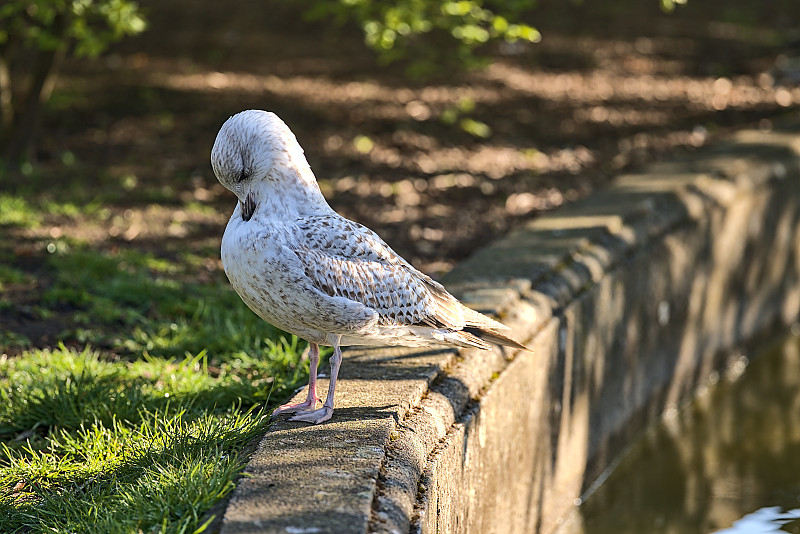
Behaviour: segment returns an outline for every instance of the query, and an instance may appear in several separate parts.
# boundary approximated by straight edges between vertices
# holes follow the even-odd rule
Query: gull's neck
[[[256,197],[257,207],[254,214],[271,218],[276,218],[287,220],[294,218],[314,215],[327,214],[332,211],[321,192],[312,170],[303,156],[295,157],[290,153],[285,153],[276,158],[272,167],[264,178],[253,184],[251,190]]]

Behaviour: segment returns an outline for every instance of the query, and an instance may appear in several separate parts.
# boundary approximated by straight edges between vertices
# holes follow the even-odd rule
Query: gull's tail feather
[[[505,335],[493,330],[485,329],[474,327],[466,327],[461,333],[467,333],[478,338],[482,341],[487,341],[512,348],[532,352],[532,349]]]
[[[461,330],[459,331],[450,331],[442,334],[442,340],[446,342],[460,347],[469,348],[476,348],[484,350],[488,350],[492,347],[482,339],[468,331]]]
[[[479,337],[469,332],[462,330],[455,330],[447,328],[442,328],[438,329],[422,326],[412,327],[411,330],[414,334],[424,339],[427,339],[437,343],[441,343],[466,348],[478,348],[484,350],[491,349],[490,345]]]
[[[533,352],[530,348],[499,332],[501,330],[510,330],[510,327],[492,319],[481,313],[462,305],[466,325],[462,332],[469,333],[482,340],[517,349]]]

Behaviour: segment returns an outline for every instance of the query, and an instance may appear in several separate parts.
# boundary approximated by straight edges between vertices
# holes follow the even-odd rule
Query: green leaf
[[[459,123],[460,127],[466,132],[475,137],[482,138],[486,138],[490,137],[492,132],[490,127],[484,123],[471,118],[463,118]]]

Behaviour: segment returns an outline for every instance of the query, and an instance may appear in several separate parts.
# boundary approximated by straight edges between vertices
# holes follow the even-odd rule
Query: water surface
[[[759,354],[736,381],[722,379],[683,410],[677,411],[648,433],[636,444],[602,485],[587,497],[564,530],[571,534],[673,533],[678,534],[752,534],[770,532],[800,532],[800,337],[792,336]]]

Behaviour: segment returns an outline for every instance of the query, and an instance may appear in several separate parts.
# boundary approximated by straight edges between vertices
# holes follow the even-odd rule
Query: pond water
[[[773,345],[756,357],[737,380],[723,379],[684,408],[672,414],[637,442],[604,483],[588,496],[562,530],[566,534],[674,533],[679,534],[756,534],[771,532],[800,532],[800,336],[794,335]]]

